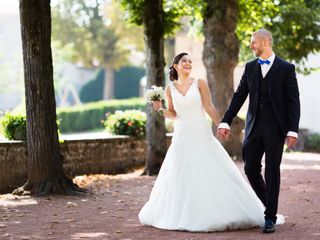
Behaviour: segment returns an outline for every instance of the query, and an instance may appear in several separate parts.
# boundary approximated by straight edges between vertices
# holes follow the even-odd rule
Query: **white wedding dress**
[[[264,225],[264,207],[248,183],[242,176],[240,172],[220,143],[213,135],[202,104],[201,97],[198,87],[198,81],[195,79],[184,97],[171,82],[169,86],[173,102],[177,115],[172,141],[157,178],[149,199],[139,213],[139,217],[141,224],[169,230],[204,231],[220,231],[247,228]]]

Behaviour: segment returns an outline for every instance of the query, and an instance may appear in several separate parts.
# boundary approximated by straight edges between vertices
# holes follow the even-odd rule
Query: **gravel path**
[[[18,197],[8,194],[0,196],[0,240],[12,239],[16,240],[23,239],[55,239],[59,240],[76,239],[87,239],[98,240],[102,239],[123,240],[163,240],[167,239],[174,240],[210,240],[214,239],[221,240],[241,240],[287,239],[306,240],[320,239],[320,197],[319,193],[320,187],[320,154],[294,153],[286,153],[282,165],[282,181],[280,197],[279,212],[286,216],[286,224],[277,227],[277,232],[273,234],[262,234],[259,228],[247,230],[213,233],[194,233],[174,231],[166,231],[140,225],[137,216],[140,209],[149,196],[155,177],[139,177],[140,171],[128,174],[112,176],[108,175],[101,175],[79,176],[74,179],[77,183],[90,189],[93,193],[84,197],[52,196],[42,198],[24,197]],[[242,172],[243,164],[237,163]]]

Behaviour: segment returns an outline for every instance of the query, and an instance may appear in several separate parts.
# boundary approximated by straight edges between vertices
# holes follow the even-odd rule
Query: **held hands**
[[[230,130],[225,128],[218,128],[217,130],[217,134],[221,139],[225,140],[229,138],[230,134]]]
[[[296,138],[291,136],[287,136],[286,139],[286,144],[288,148],[292,148],[293,147],[297,144],[297,140],[299,139]]]

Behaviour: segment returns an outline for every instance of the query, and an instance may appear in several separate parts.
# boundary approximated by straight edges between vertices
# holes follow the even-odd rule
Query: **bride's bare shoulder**
[[[167,94],[171,94],[171,89],[172,85],[171,87],[172,83],[169,83],[165,88],[165,93]]]
[[[207,80],[202,78],[198,78],[200,79],[197,79],[198,83],[198,86],[208,85]]]
[[[173,83],[171,82],[170,82],[166,85],[165,90],[166,90],[171,88]]]
[[[198,78],[198,82],[202,82],[207,83],[207,80],[203,78]]]

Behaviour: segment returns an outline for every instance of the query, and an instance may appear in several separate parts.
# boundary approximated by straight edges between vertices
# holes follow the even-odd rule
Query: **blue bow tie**
[[[265,64],[269,65],[270,63],[271,62],[267,59],[268,60],[263,60],[259,58],[258,61],[259,64],[261,65]]]

